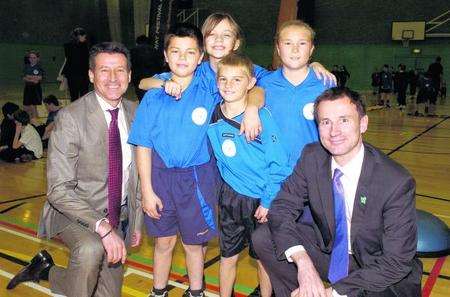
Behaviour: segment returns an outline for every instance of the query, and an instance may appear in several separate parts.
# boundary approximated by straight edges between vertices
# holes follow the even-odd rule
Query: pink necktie
[[[119,109],[117,108],[113,110],[109,110],[112,119],[108,129],[109,139],[108,158],[109,162],[108,171],[108,219],[112,227],[117,228],[120,218],[120,214],[122,195],[122,153],[120,135],[118,124],[118,115]]]

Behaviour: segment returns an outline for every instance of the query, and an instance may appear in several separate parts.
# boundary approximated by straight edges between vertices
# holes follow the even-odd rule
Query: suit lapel
[[[318,173],[318,181],[320,196],[323,208],[330,232],[331,236],[330,240],[327,244],[329,245],[334,237],[335,230],[334,207],[332,192],[331,166],[331,157],[327,153],[322,160],[319,160]]]
[[[351,242],[352,244],[356,236],[361,225],[365,224],[365,215],[367,200],[373,198],[370,196],[369,187],[371,183],[373,171],[376,164],[375,158],[372,152],[368,146],[364,144],[365,148],[364,157],[360,176],[355,196],[351,224]]]
[[[92,129],[91,132],[87,131],[98,138],[98,135],[104,135],[103,139],[94,139],[94,143],[101,145],[104,147],[99,147],[99,151],[106,152],[106,148],[108,147],[108,140],[107,133],[108,129],[107,124],[104,113],[96,97],[94,92],[92,92],[87,99],[87,108],[89,114],[87,118],[88,124],[87,126],[89,130]],[[103,156],[105,154],[100,154]],[[107,156],[104,157],[107,158]]]

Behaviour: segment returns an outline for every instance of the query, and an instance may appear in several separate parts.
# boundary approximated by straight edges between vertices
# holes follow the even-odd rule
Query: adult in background
[[[122,97],[127,89],[131,76],[128,50],[121,44],[113,42],[105,42],[94,46],[90,52],[90,62],[89,77],[94,86],[94,91],[87,94],[58,112],[49,144],[47,167],[47,199],[42,212],[38,235],[50,238],[58,236],[68,248],[70,253],[67,269],[55,266],[49,253],[42,251],[34,257],[29,265],[12,279],[6,288],[11,289],[21,282],[48,278],[53,293],[71,297],[120,297],[123,278],[123,267],[127,254],[126,245],[137,246],[141,238],[142,213],[137,173],[134,161],[134,152],[127,142],[129,127],[134,115],[136,105]]]
[[[150,41],[148,37],[144,35],[141,35],[136,38],[136,47],[132,48],[130,52],[131,53],[132,73],[132,83],[135,89],[136,96],[137,96],[140,103],[146,91],[138,88],[140,80],[146,77],[152,77],[153,75],[162,71],[162,64],[164,60],[163,55],[154,49],[150,45]]]
[[[67,79],[71,100],[72,102],[84,95],[88,93],[89,83],[88,71],[89,69],[89,46],[86,32],[82,27],[77,27],[71,33],[71,41],[65,44],[64,45],[64,49],[66,61],[62,73]]]
[[[377,149],[362,140],[362,134],[367,130],[368,120],[364,106],[358,94],[348,89],[332,88],[321,94],[315,102],[315,118],[319,129],[320,143],[307,144],[293,173],[284,184],[271,206],[268,217],[269,223],[258,228],[253,234],[252,238],[255,250],[269,274],[277,297],[291,296],[295,297],[368,296],[373,297],[420,296],[422,264],[415,256],[417,243],[417,232],[415,202],[415,183],[408,171]],[[313,219],[312,225],[298,220],[306,203],[310,206]],[[332,286],[325,289],[322,280],[328,281]]]
[[[399,109],[402,111],[406,108],[406,95],[408,84],[408,75],[406,71],[406,66],[403,64],[399,64],[398,67],[398,71],[396,75],[397,95],[397,101]]]
[[[438,56],[435,61],[434,63],[430,64],[428,68],[428,72],[431,77],[433,87],[436,91],[434,95],[430,99],[429,112],[431,115],[435,115],[436,108],[436,104],[438,93],[439,92],[441,88],[441,84],[443,76],[443,71],[444,71],[443,67],[441,63],[441,58],[442,57]]]

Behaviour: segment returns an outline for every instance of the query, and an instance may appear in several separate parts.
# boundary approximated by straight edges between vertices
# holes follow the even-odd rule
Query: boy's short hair
[[[201,30],[204,37],[205,38],[209,35],[220,22],[224,20],[227,20],[234,31],[236,39],[240,42],[238,50],[243,47],[244,39],[243,32],[239,25],[238,24],[230,14],[223,12],[217,12],[209,15],[205,20],[202,26]]]
[[[314,117],[317,123],[318,119],[318,107],[322,101],[334,101],[346,97],[350,99],[351,103],[355,105],[360,118],[366,115],[366,110],[364,102],[362,100],[360,94],[346,87],[334,87],[325,91],[320,95],[316,99],[314,105]]]
[[[57,97],[52,94],[49,95],[43,99],[43,102],[46,104],[52,104],[56,106],[59,106],[59,102],[57,98]]]
[[[8,116],[6,115],[11,115],[19,109],[19,106],[16,104],[12,102],[6,102],[2,107],[2,112],[5,119]]]
[[[30,123],[30,117],[28,113],[20,109],[15,112],[14,112],[13,116],[15,120],[19,122],[24,126]]]
[[[103,53],[116,54],[114,53],[122,54],[126,57],[127,61],[127,67],[129,71],[131,68],[131,64],[130,55],[128,50],[122,43],[116,42],[103,42],[97,44],[93,46],[92,47],[89,52],[89,69],[94,71],[95,67],[95,59],[98,54]]]
[[[169,46],[171,39],[175,37],[189,37],[196,40],[200,52],[203,52],[203,36],[200,30],[195,26],[191,24],[185,23],[179,23],[174,25],[169,29],[164,38],[164,50],[167,50]]]
[[[314,43],[316,33],[312,27],[306,23],[300,20],[290,20],[281,24],[277,30],[275,37],[275,42],[278,43],[281,32],[285,29],[289,27],[297,27],[306,29],[310,34],[311,38],[311,42]]]
[[[236,53],[230,53],[230,54],[226,56],[219,62],[217,66],[218,68],[217,75],[219,75],[222,67],[225,66],[237,67],[241,68],[247,73],[249,77],[253,77],[254,69],[252,61],[246,56],[242,54]]]

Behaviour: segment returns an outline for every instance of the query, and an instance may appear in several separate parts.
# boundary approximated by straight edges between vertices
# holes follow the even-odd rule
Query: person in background
[[[13,115],[19,108],[17,104],[10,102],[6,102],[2,107],[3,119],[0,125],[0,151],[12,146],[13,141],[16,127]]]
[[[23,74],[23,80],[25,83],[23,94],[23,109],[29,114],[30,118],[34,118],[38,117],[37,106],[42,104],[42,91],[41,82],[43,78],[44,72],[42,68],[39,63],[40,59],[40,54],[36,51],[29,51],[27,54],[28,62],[30,63],[24,65]]]
[[[9,162],[26,162],[30,161],[34,159],[38,159],[42,157],[43,150],[42,143],[40,139],[39,135],[34,127],[30,123],[30,118],[28,113],[22,110],[17,110],[13,115],[15,123],[15,132],[13,142],[11,146],[5,149],[0,152],[0,159]]]
[[[398,71],[396,75],[396,79],[397,91],[398,91],[397,96],[397,100],[399,109],[402,111],[406,108],[406,94],[408,83],[408,75],[406,72],[406,66],[402,64],[398,64]]]
[[[41,138],[43,143],[44,148],[47,148],[49,136],[54,127],[54,121],[59,110],[60,110],[59,101],[54,95],[49,95],[43,99],[43,101],[47,110],[48,114],[46,122],[44,124],[38,125],[35,120],[32,123],[35,127]]]
[[[68,86],[69,88],[70,98],[72,102],[88,93],[89,85],[88,71],[89,69],[89,45],[86,32],[82,27],[77,27],[71,33],[71,41],[65,44],[64,45],[64,49],[66,61],[62,71],[62,73],[67,79]]]
[[[140,103],[146,91],[139,89],[139,84],[140,80],[146,77],[150,77],[157,73],[161,73],[164,60],[163,55],[154,49],[150,45],[150,41],[148,37],[144,35],[141,35],[136,38],[136,46],[130,50],[132,67],[132,83],[135,89],[136,95]]]

